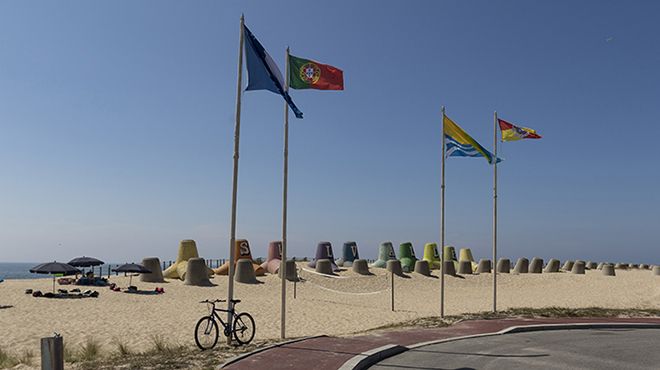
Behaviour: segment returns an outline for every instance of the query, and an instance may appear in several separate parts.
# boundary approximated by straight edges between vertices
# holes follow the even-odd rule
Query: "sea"
[[[41,263],[8,263],[0,262],[0,279],[26,279],[45,278],[49,278],[51,275],[35,274],[29,272],[30,269]],[[119,264],[108,264],[100,266],[104,276],[108,274],[108,267],[112,268],[116,268]],[[95,273],[98,274],[99,268],[98,266],[94,268]],[[89,271],[89,268],[85,269]]]
[[[29,269],[39,264],[37,263],[0,263],[0,279],[26,279],[41,278],[46,277],[43,275],[29,273]]]

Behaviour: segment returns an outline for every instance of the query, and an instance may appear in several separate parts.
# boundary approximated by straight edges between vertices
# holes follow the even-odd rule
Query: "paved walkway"
[[[658,370],[660,362],[660,353],[656,350],[660,344],[660,329],[600,328],[596,329],[537,331],[491,336],[479,337],[418,347],[386,359],[369,368],[369,370],[425,369],[496,369],[519,370],[539,369],[550,370],[580,369],[617,370],[623,369]]]
[[[518,319],[478,320],[466,321],[444,328],[389,331],[366,335],[350,337],[322,337],[309,339],[272,348],[245,358],[229,365],[225,369],[235,370],[242,369],[255,369],[267,364],[269,369],[337,369],[354,356],[369,350],[390,344],[395,344],[406,346],[427,341],[485,333],[496,332],[512,326],[547,324],[588,323],[649,323],[660,324],[660,318],[563,318],[559,319]]]

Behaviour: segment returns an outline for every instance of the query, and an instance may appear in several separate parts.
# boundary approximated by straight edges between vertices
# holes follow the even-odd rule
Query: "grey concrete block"
[[[514,272],[520,274],[524,273],[528,273],[529,269],[529,262],[527,258],[519,258],[514,268]]]

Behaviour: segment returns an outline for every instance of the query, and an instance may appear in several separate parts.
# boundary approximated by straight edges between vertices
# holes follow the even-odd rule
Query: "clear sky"
[[[64,260],[84,254],[118,262],[139,260],[146,255],[173,259],[180,239],[194,238],[205,258],[226,257],[229,244],[232,152],[240,14],[282,69],[286,45],[293,54],[337,66],[344,70],[345,92],[298,90],[291,93],[306,119],[290,121],[289,255],[313,255],[318,241],[331,240],[338,255],[343,241],[356,240],[363,257],[375,257],[380,241],[413,242],[419,255],[424,242],[439,241],[440,196],[441,106],[446,105],[447,114],[489,150],[493,145],[493,111],[511,122],[536,129],[544,139],[507,143],[500,146],[499,251],[502,256],[660,263],[660,172],[657,143],[660,132],[660,4],[652,1],[337,1],[138,1],[0,1],[0,261]],[[267,242],[281,236],[282,138],[283,98],[266,91],[250,91],[243,94],[238,220],[238,236],[250,240],[255,255],[265,255]],[[492,224],[492,167],[480,158],[449,158],[446,165],[446,243],[471,248],[478,259],[490,255]]]

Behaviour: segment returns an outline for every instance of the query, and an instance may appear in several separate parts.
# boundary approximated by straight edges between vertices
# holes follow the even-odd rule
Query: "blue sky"
[[[499,254],[513,258],[527,256],[660,263],[658,216],[660,179],[656,145],[660,127],[660,42],[659,5],[653,2],[601,1],[366,1],[358,2],[148,1],[90,2],[2,1],[0,11],[0,261],[65,260],[83,253],[111,261],[137,261],[146,255],[173,259],[179,239],[194,238],[204,258],[226,257],[228,245],[239,17],[245,12],[246,23],[282,68],[287,45],[293,54],[343,68],[345,92],[301,90],[291,92],[306,119],[292,120],[290,136],[289,255],[313,255],[317,241],[330,240],[338,252],[343,241],[356,240],[364,257],[375,257],[380,241],[413,242],[419,254],[423,243],[439,240],[441,105],[449,116],[485,146],[492,149],[492,111],[511,122],[537,129],[544,139],[503,144],[499,150],[505,160],[499,167]],[[238,221],[238,236],[248,238],[256,255],[264,255],[268,241],[280,239],[283,99],[267,91],[250,91],[243,94]],[[490,255],[492,212],[492,168],[483,159],[451,158],[446,163],[446,243],[471,248],[477,258]]]

